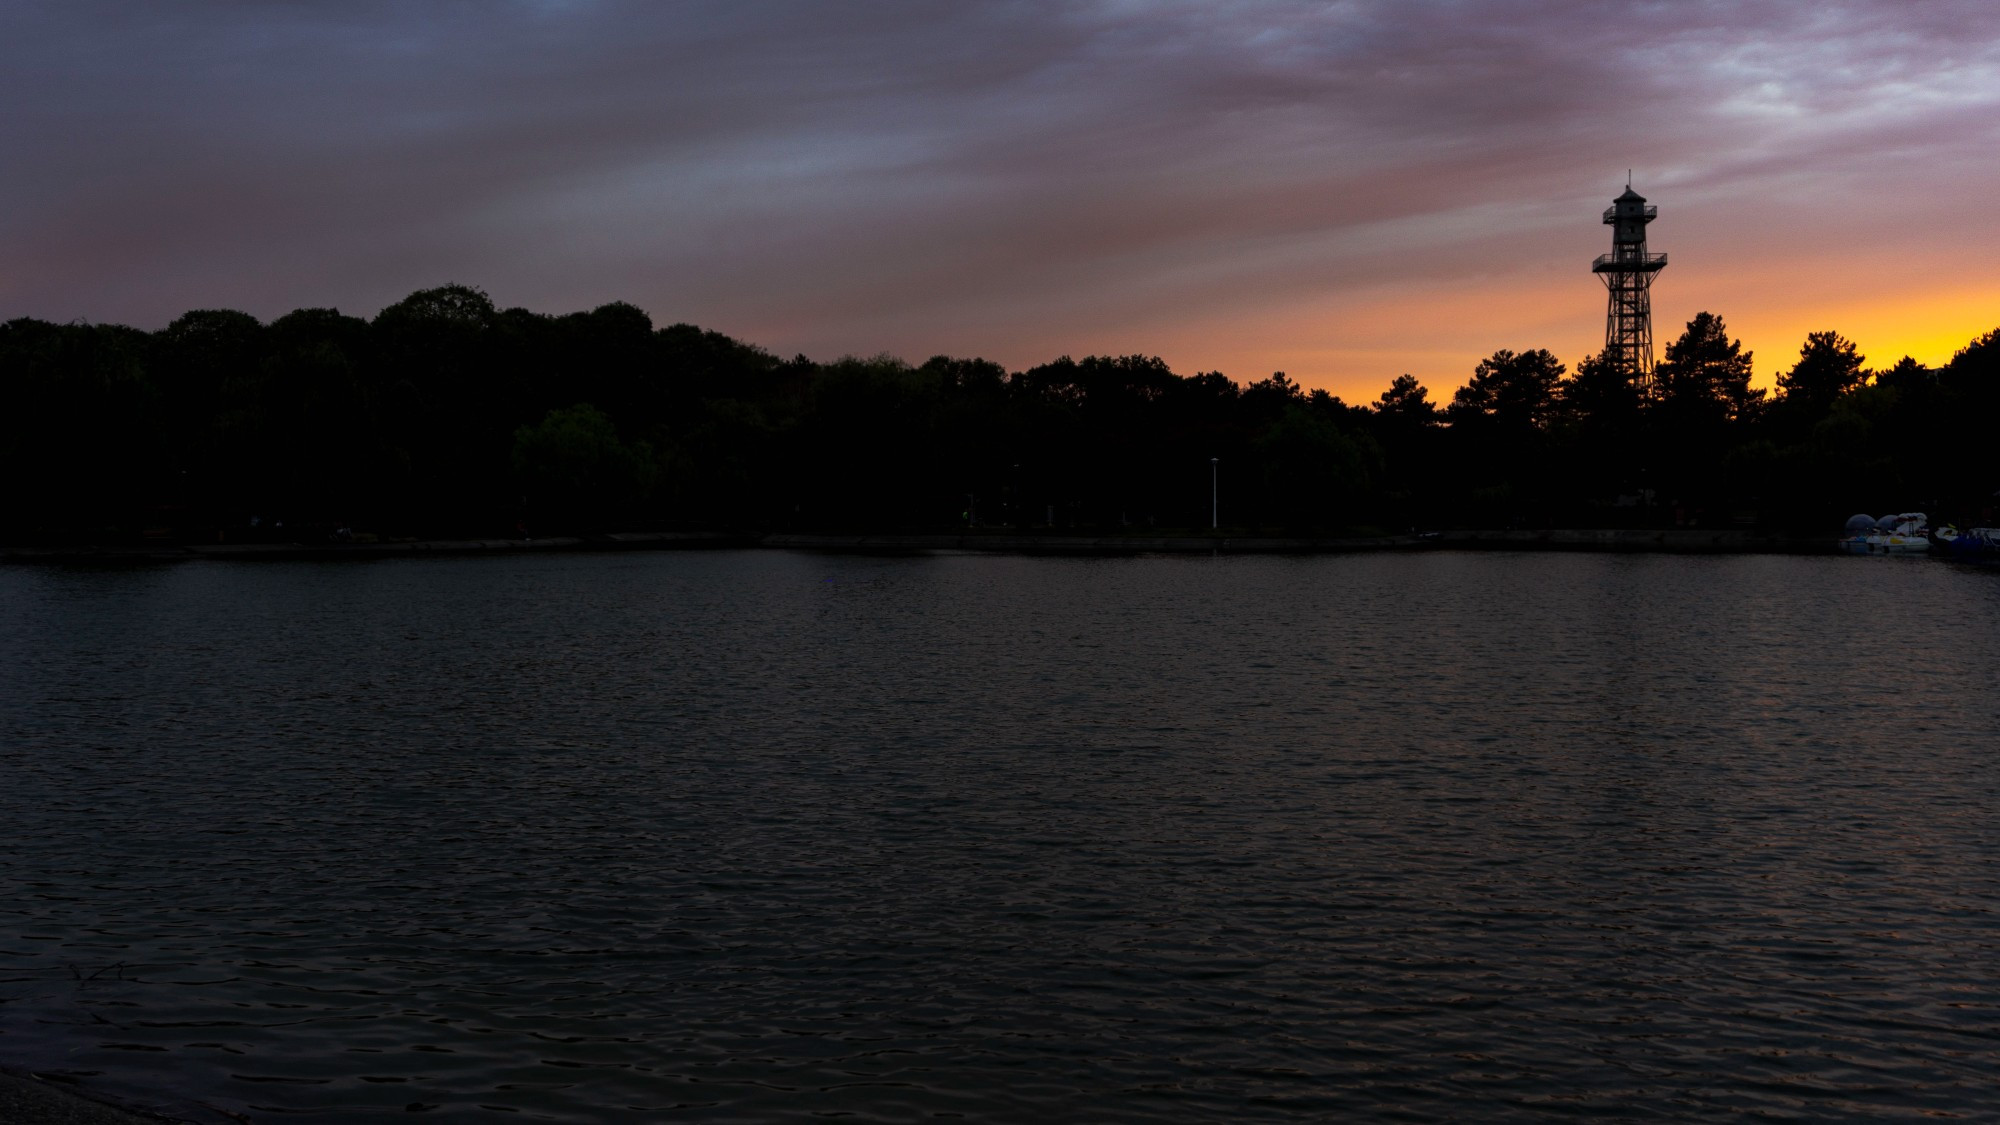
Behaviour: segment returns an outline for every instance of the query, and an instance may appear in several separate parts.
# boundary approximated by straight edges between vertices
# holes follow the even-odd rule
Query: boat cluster
[[[1948,525],[1932,529],[1924,512],[1905,512],[1880,517],[1858,514],[1848,519],[1837,547],[1845,553],[1864,555],[1941,555],[1965,561],[2000,564],[2000,528],[1979,528],[1961,529]]]

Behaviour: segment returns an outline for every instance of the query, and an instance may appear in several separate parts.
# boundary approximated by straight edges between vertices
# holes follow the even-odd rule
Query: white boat
[[[1839,549],[1846,553],[1866,555],[1922,555],[1930,553],[1931,543],[1927,515],[1921,511],[1882,516],[1879,520],[1860,514],[1848,520],[1845,534],[1838,542]]]

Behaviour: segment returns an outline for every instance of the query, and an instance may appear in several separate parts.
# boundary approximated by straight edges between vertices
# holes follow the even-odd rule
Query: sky
[[[1630,183],[1660,208],[1648,248],[1671,255],[1653,290],[1655,340],[1663,347],[1697,311],[1715,311],[1755,354],[1759,384],[1791,364],[1807,331],[1840,330],[1882,368],[1904,353],[1933,364],[2000,322],[2000,6],[1989,0],[1334,0],[992,0],[349,0],[11,1],[0,17],[0,315],[161,327],[190,308],[237,308],[267,320],[304,306],[368,316],[415,290],[452,281],[484,288],[498,304],[560,314],[624,299],[664,324],[691,322],[787,355],[984,356],[1017,370],[1067,354],[1157,354],[1182,375],[1216,369],[1246,383],[1277,371],[1360,402],[1408,371],[1444,398],[1493,350],[1547,347],[1571,365],[1602,345],[1605,296],[1588,263],[1610,246],[1600,213]]]

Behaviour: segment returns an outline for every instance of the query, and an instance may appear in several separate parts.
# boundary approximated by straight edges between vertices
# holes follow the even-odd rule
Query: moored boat
[[[1955,561],[1968,562],[1991,566],[2000,564],[2000,528],[1977,527],[1965,529],[1947,528],[1940,530],[1937,539],[1946,554]]]
[[[1931,551],[1931,538],[1926,513],[1908,512],[1873,519],[1865,515],[1857,515],[1849,519],[1844,533],[1837,545],[1845,553],[1867,555],[1924,555]]]

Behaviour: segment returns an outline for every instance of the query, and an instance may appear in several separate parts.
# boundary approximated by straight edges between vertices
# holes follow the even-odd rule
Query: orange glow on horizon
[[[1603,296],[1573,283],[1523,279],[1519,284],[1473,283],[1388,292],[1334,311],[1294,305],[1239,318],[1219,333],[1213,323],[1161,332],[1159,352],[1180,375],[1218,369],[1243,384],[1283,371],[1309,389],[1324,389],[1355,405],[1373,402],[1398,374],[1415,374],[1440,405],[1468,380],[1479,361],[1500,349],[1548,348],[1571,369],[1602,346]],[[1697,311],[1716,311],[1754,359],[1753,386],[1769,389],[1793,365],[1809,332],[1832,330],[1855,342],[1871,369],[1886,369],[1906,354],[1935,369],[1974,339],[2000,327],[2000,286],[1857,295],[1848,301],[1806,306],[1740,301],[1745,292],[1717,294],[1715,301],[1702,301],[1663,285],[1655,292],[1653,328],[1656,360]],[[1468,309],[1465,319],[1449,329],[1437,325],[1439,309]]]

